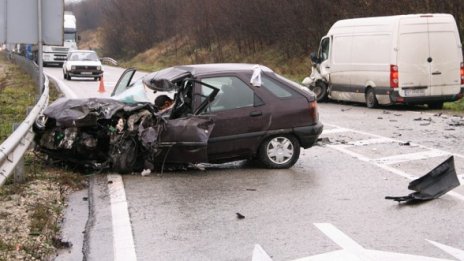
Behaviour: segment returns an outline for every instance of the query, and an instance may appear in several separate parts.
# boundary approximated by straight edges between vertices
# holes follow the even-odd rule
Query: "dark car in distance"
[[[138,88],[145,91],[146,87],[158,93],[174,92],[173,105],[167,112],[161,113],[148,109],[149,113],[141,111],[146,109],[147,103],[134,102],[129,110],[131,95],[125,95],[124,102],[109,99],[99,100],[64,102],[54,108],[49,107],[45,113],[61,130],[44,132],[56,136],[42,139],[40,144],[48,150],[62,150],[56,142],[56,137],[84,137],[88,139],[91,132],[102,137],[111,132],[108,144],[103,145],[109,152],[120,151],[107,157],[116,171],[127,172],[147,167],[137,167],[136,154],[151,162],[148,166],[159,166],[168,163],[221,163],[245,159],[258,159],[266,168],[289,168],[297,162],[301,148],[310,148],[315,144],[324,127],[319,121],[318,108],[315,95],[302,86],[283,77],[264,66],[249,64],[201,64],[171,67],[145,75],[142,79],[131,81],[136,69],[127,69],[120,78],[113,92],[114,98],[124,93],[133,93]],[[83,122],[84,117],[95,121],[95,117],[105,118],[94,126],[104,127],[104,131],[86,130],[88,122]],[[59,144],[69,144],[66,148],[81,149],[90,144],[103,140],[92,142],[82,142],[61,140]],[[68,129],[80,125],[84,134],[72,134]],[[96,109],[100,111],[91,117],[82,116],[82,111],[91,112]],[[68,110],[75,110],[76,119],[70,118],[73,114]],[[129,139],[112,137],[117,134],[121,137],[137,137]],[[123,155],[125,151],[131,151],[131,155]],[[139,147],[133,141],[138,139]],[[129,140],[124,146],[123,139]],[[45,144],[53,140],[55,144]],[[112,149],[115,145],[121,148]]]

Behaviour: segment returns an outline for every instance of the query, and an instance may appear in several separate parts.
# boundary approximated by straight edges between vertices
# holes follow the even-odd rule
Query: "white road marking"
[[[352,141],[348,142],[348,145],[359,146],[363,146],[377,144],[381,144],[392,143],[396,142],[388,138],[375,138],[373,139],[369,139],[357,141]]]
[[[330,223],[315,223],[314,225],[323,233],[339,246],[343,249],[311,256],[294,260],[295,261],[329,261],[333,260],[356,261],[388,261],[392,260],[403,261],[439,261],[450,260],[448,259],[444,259],[406,254],[383,251],[366,249],[359,244]],[[463,261],[464,261],[464,251],[441,244],[433,241],[427,240],[430,243],[436,246],[451,255]],[[259,244],[256,244],[253,252],[252,261],[272,261],[271,257],[269,256]]]
[[[405,141],[403,141],[391,138],[386,137],[379,135],[366,132],[353,129],[346,128],[336,125],[332,124],[324,123],[324,125],[333,127],[334,129],[330,129],[331,133],[336,133],[336,129],[342,129],[342,132],[352,132],[372,137],[380,138],[390,140],[393,142],[401,143]],[[453,153],[437,149],[422,145],[414,143],[410,143],[410,146],[414,146],[419,147],[425,149],[441,151],[447,153],[452,154],[456,157],[464,159],[464,155],[462,154],[457,153]],[[325,134],[324,132],[321,134]]]
[[[374,159],[372,160],[377,163],[389,165],[394,164],[410,161],[419,160],[431,158],[443,156],[451,156],[451,154],[450,153],[439,150],[426,150],[428,151],[424,151],[413,153],[396,155],[392,156]]]
[[[324,129],[322,134],[329,134],[338,133],[347,132],[351,131],[351,130],[336,126],[335,128],[326,130],[327,129]]]
[[[377,159],[372,159],[358,153],[349,150],[350,147],[354,146],[355,142],[352,142],[353,145],[341,144],[327,144],[326,146],[334,149],[349,155],[359,160],[370,163],[378,167],[388,171],[402,177],[412,180],[417,179],[418,177],[393,167],[387,165],[396,163],[403,162],[420,159],[426,159],[432,157],[442,156],[447,155],[453,155],[456,157],[464,159],[464,155],[453,153],[447,151],[431,148],[417,144],[411,142],[411,146],[415,146],[429,150],[424,152],[407,154],[398,155]],[[381,141],[390,141],[394,142],[401,143],[402,141],[389,138],[374,134],[369,133],[336,126],[337,125],[325,124],[333,127],[342,129],[343,132],[350,131],[356,133],[362,134],[368,136],[375,137]],[[445,194],[458,199],[464,201],[464,195],[451,191]],[[462,177],[464,175],[458,175],[458,177]]]
[[[430,243],[434,245],[442,250],[446,252],[452,256],[462,261],[464,261],[464,251],[459,249],[454,248],[446,245],[440,244],[440,243],[429,240],[426,240]]]
[[[108,185],[110,200],[112,217],[113,233],[113,238],[114,260],[129,261],[137,261],[131,224],[128,209],[122,176],[113,174],[115,175],[108,175]]]

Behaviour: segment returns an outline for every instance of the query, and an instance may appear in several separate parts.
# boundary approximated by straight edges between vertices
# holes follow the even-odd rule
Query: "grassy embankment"
[[[0,187],[0,261],[7,260],[46,260],[56,252],[56,248],[60,248],[59,231],[61,218],[65,203],[65,197],[71,191],[85,185],[81,176],[66,170],[51,167],[47,166],[44,160],[36,157],[30,150],[25,156],[25,182],[21,184],[15,184],[12,178],[7,179],[4,185]],[[26,117],[27,106],[33,106],[36,92],[35,85],[31,78],[18,67],[7,60],[4,54],[0,53],[0,121],[2,140],[10,135],[13,121],[19,123]],[[55,100],[58,94],[55,87],[50,85],[50,100]]]

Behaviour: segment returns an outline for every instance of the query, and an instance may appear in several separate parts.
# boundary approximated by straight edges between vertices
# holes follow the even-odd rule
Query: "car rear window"
[[[262,86],[276,96],[280,98],[288,98],[296,95],[296,93],[292,90],[290,88],[286,87],[281,83],[276,81],[265,75],[262,75]],[[278,77],[281,79],[284,77]]]

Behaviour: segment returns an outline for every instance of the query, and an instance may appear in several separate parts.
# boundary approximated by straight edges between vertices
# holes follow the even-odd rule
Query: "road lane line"
[[[348,145],[357,146],[362,146],[378,144],[394,143],[395,142],[390,139],[386,138],[372,138],[374,139],[369,139],[356,141],[352,141],[348,142]]]
[[[339,133],[352,131],[350,129],[346,129],[341,127],[335,126],[337,128],[326,130],[325,128],[322,133],[323,134],[328,134]]]
[[[407,173],[401,170],[394,168],[390,166],[378,163],[369,158],[362,155],[354,152],[347,149],[348,146],[344,145],[332,145],[328,144],[326,146],[334,149],[358,159],[365,162],[370,163],[376,166],[395,174],[406,178],[410,180],[414,180],[418,178],[418,177]],[[464,201],[464,196],[456,192],[451,191],[447,193],[446,194],[454,197],[460,200]]]
[[[119,261],[137,261],[132,231],[124,187],[121,175],[113,175],[108,175],[108,186],[110,199],[112,218],[114,260]]]
[[[427,159],[436,157],[447,156],[451,156],[451,154],[440,150],[430,150],[426,151],[423,151],[414,153],[402,154],[375,159],[371,160],[373,161],[380,164],[390,165],[410,161]]]
[[[379,135],[366,132],[353,129],[346,128],[336,125],[328,123],[324,123],[324,125],[344,130],[342,131],[344,132],[349,131],[360,134],[368,136],[390,140],[393,142],[403,143],[404,141],[386,137]],[[410,146],[415,146],[426,149],[433,150],[441,151],[445,153],[451,154],[458,158],[464,159],[464,154],[462,154],[451,152],[446,151],[430,147],[429,147],[415,143],[410,143]],[[325,132],[321,133],[324,134],[324,133]]]

